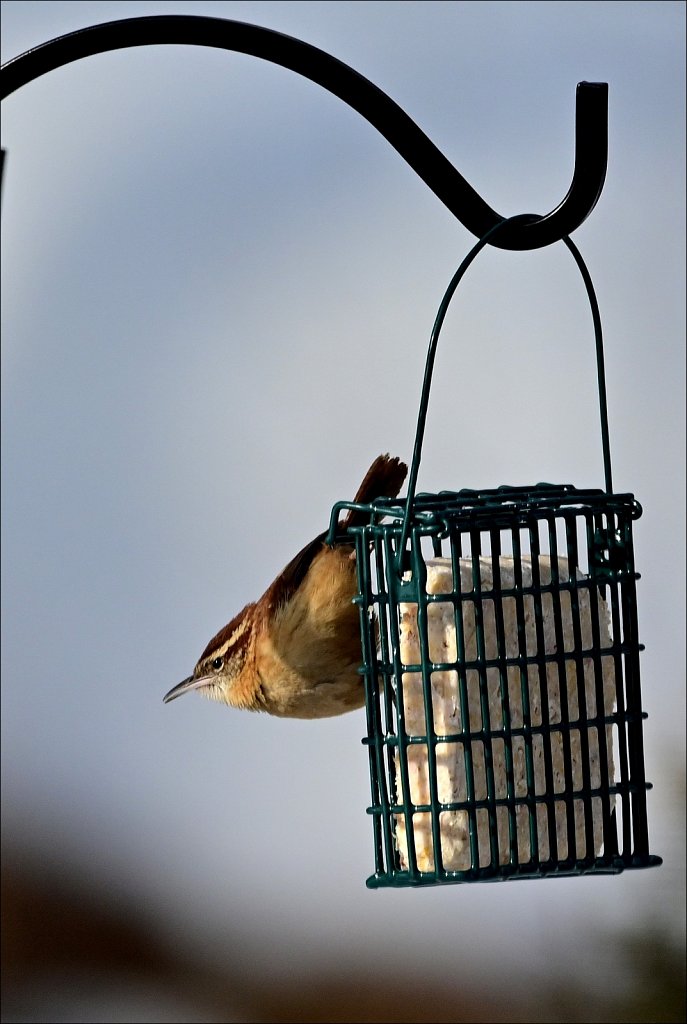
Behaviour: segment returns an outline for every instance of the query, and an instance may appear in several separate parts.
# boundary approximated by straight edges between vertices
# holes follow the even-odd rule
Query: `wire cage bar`
[[[643,744],[644,713],[641,698],[633,524],[643,510],[632,494],[612,493],[601,323],[591,278],[579,252],[568,238],[563,239],[580,269],[591,306],[595,333],[605,490],[544,483],[523,487],[415,493],[435,352],[446,310],[467,267],[490,239],[489,233],[474,246],[452,279],[440,307],[430,340],[407,499],[381,499],[365,507],[340,501],[333,509],[329,537],[333,538],[343,508],[364,510],[363,524],[347,530],[355,538],[367,727],[375,865],[368,887],[407,886],[589,874],[609,874],[662,863],[649,850]]]

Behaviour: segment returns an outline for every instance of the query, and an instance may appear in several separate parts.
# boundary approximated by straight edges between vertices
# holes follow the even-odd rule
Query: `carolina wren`
[[[241,709],[267,712],[278,716],[310,719],[338,715],[364,705],[364,685],[358,670],[362,658],[358,607],[352,603],[357,587],[354,545],[347,538],[329,546],[323,533],[304,547],[288,564],[258,601],[248,605],[207,644],[191,676],[166,693],[164,703],[194,689],[208,697]],[[364,505],[379,497],[396,497],[407,474],[407,465],[388,455],[380,455],[368,470],[353,501]],[[342,523],[343,528],[360,522],[363,514],[350,509]]]

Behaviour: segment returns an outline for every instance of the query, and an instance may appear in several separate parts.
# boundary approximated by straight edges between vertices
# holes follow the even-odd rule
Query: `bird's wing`
[[[326,533],[325,531],[303,547],[287,565],[270,586],[266,594],[266,600],[270,606],[275,607],[286,603],[301,584],[313,560],[323,546]]]
[[[357,491],[354,502],[360,504],[365,504],[378,497],[396,497],[407,475],[407,466],[397,458],[392,457],[387,454],[378,456],[370,467]],[[303,547],[287,565],[271,585],[266,594],[266,598],[271,607],[275,607],[288,601],[304,579],[313,560],[322,548],[327,530]],[[360,524],[366,520],[364,514],[350,510],[342,522],[343,529]]]

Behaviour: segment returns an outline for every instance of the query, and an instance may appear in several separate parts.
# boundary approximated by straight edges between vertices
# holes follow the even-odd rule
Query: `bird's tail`
[[[384,454],[377,457],[371,465],[359,487],[354,499],[356,504],[370,504],[375,498],[388,497],[393,498],[397,496],[406,477],[408,469],[407,465],[399,459],[388,454]],[[367,520],[364,514],[350,509],[341,524],[345,528],[355,525],[360,525]]]

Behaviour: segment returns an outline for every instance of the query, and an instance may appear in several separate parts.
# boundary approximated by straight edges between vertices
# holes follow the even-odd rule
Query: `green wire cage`
[[[539,877],[613,873],[662,863],[649,853],[641,694],[632,525],[643,510],[632,494],[612,493],[601,325],[592,282],[576,246],[564,239],[584,278],[594,320],[606,490],[580,490],[573,486],[542,483],[532,486],[415,494],[436,345],[443,320],[461,277],[501,224],[472,249],[448,286],[431,335],[407,499],[381,499],[366,507],[341,501],[332,510],[331,539],[343,509],[364,510],[367,522],[349,530],[356,543],[367,726],[375,864],[368,887],[429,885]]]

